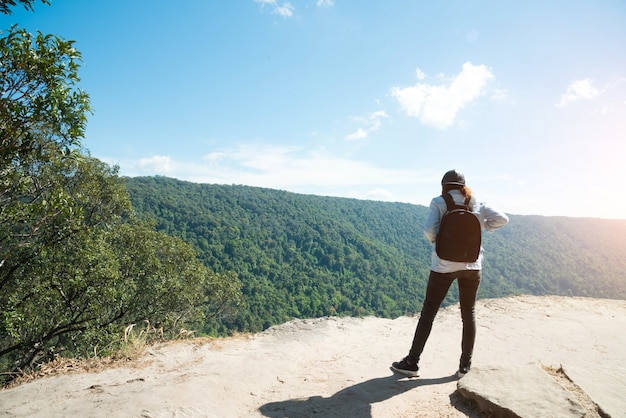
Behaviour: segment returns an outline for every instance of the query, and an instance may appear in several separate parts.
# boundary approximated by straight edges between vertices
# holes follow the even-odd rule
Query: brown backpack
[[[436,240],[436,252],[440,259],[461,262],[473,262],[477,260],[480,253],[482,234],[480,221],[476,215],[469,210],[469,198],[466,199],[463,205],[457,205],[450,194],[447,193],[442,196],[446,202],[447,210],[441,220]]]

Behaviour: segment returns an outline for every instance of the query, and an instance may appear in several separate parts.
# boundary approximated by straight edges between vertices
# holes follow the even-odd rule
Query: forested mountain
[[[155,218],[159,230],[178,236],[195,246],[202,261],[215,272],[234,271],[240,277],[247,303],[237,314],[225,322],[207,324],[205,332],[255,331],[298,317],[375,314],[387,318],[420,311],[430,264],[431,246],[423,236],[422,229],[428,208],[417,205],[306,195],[248,186],[196,184],[163,177],[126,178],[127,188],[136,212]],[[594,219],[511,215],[509,226],[485,235],[486,260],[479,298],[498,297],[521,293],[538,295],[549,294],[626,299],[626,221]],[[456,285],[445,303],[456,302]]]

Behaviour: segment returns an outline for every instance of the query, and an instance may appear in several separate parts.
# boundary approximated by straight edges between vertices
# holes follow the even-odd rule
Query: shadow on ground
[[[286,417],[294,418],[301,417],[309,417],[315,415],[322,417],[339,417],[372,418],[372,404],[384,401],[409,390],[415,389],[421,386],[434,385],[448,383],[456,380],[455,375],[432,379],[411,379],[395,375],[371,379],[345,388],[328,398],[318,396],[268,403],[258,409],[264,416],[273,418]],[[450,395],[451,405],[468,416],[477,418],[481,416],[475,409],[465,403],[463,399],[455,392]]]

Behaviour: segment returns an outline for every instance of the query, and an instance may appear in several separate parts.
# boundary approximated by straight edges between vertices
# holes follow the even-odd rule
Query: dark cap
[[[447,172],[446,172],[442,179],[441,184],[444,185],[465,185],[465,178],[462,172],[461,172],[457,170],[451,170]]]

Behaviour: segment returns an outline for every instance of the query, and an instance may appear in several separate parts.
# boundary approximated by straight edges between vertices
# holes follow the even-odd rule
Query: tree
[[[79,151],[90,106],[88,95],[77,88],[80,55],[69,42],[51,35],[35,35],[13,27],[0,41],[0,377],[0,383],[10,378],[17,369],[28,369],[57,355],[82,356],[92,354],[97,346],[103,350],[120,340],[124,326],[144,320],[170,334],[183,326],[204,325],[204,317],[216,318],[238,301],[241,286],[235,274],[215,274],[199,261],[193,248],[181,240],[156,231],[154,223],[134,216],[124,182],[119,178],[117,170]]]
[[[53,36],[33,35],[14,26],[0,37],[0,149],[0,308],[0,365],[10,367],[23,364],[24,360],[12,355],[17,351],[26,352],[29,344],[23,326],[29,327],[36,318],[46,319],[44,312],[34,312],[38,307],[32,303],[39,303],[42,310],[48,301],[40,290],[45,287],[23,275],[25,268],[35,269],[37,265],[41,274],[46,247],[52,247],[80,228],[79,217],[73,213],[75,206],[68,204],[69,198],[66,182],[76,170],[79,159],[77,152],[85,128],[86,114],[90,109],[88,96],[76,88],[80,55],[69,42]],[[6,1],[1,4],[3,12],[16,2]],[[24,2],[29,8],[33,2]],[[8,359],[3,354],[11,354]]]
[[[79,145],[87,123],[86,114],[91,111],[88,94],[75,87],[80,80],[78,73],[82,56],[73,46],[74,41],[67,41],[53,35],[44,35],[39,32],[35,35],[14,26],[0,38],[0,124],[0,169],[4,168],[16,158],[43,150],[46,144],[54,142],[68,150]]]
[[[22,247],[6,260],[0,281],[0,370],[28,369],[57,355],[70,356],[89,356],[98,346],[102,352],[120,339],[124,326],[146,321],[154,327],[160,328],[166,337],[175,335],[183,327],[202,327],[206,318],[216,317],[229,309],[240,297],[240,282],[234,273],[215,274],[199,261],[192,246],[177,238],[155,231],[154,224],[134,217],[124,183],[117,175],[117,170],[91,157],[81,156],[74,158],[51,159],[39,176],[55,186],[45,198],[57,209],[56,214],[28,245]],[[38,205],[30,201],[24,205]]]
[[[13,7],[17,4],[21,4],[28,10],[33,10],[33,5],[35,2],[35,0],[0,0],[0,13],[5,14],[11,14],[11,9],[10,11],[9,6]],[[50,4],[50,0],[40,0],[45,4]]]
[[[55,184],[47,180],[43,174],[63,158],[74,158],[86,126],[86,114],[91,111],[88,95],[77,88],[80,53],[73,48],[73,43],[54,36],[38,34],[34,36],[24,30],[14,27],[0,38],[0,132],[0,238],[0,267],[15,252],[31,244],[39,233],[54,218],[62,214],[62,197],[54,192]]]

